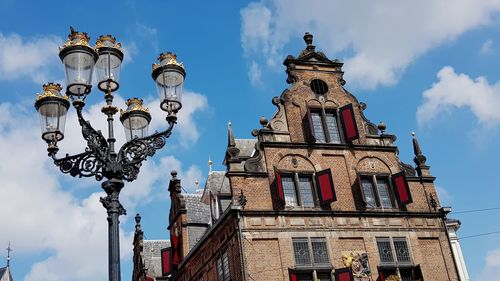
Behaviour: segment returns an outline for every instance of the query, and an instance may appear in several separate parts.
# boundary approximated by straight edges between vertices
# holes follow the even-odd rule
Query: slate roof
[[[170,247],[170,240],[144,240],[143,245],[144,265],[147,270],[147,275],[153,277],[162,276],[161,259],[161,250],[165,248]]]
[[[201,199],[204,204],[209,204],[209,194],[211,193],[216,195],[221,194],[230,194],[231,192],[230,188],[229,179],[225,176],[226,172],[224,171],[213,171],[209,172],[203,193],[203,195]]]
[[[235,139],[235,143],[236,147],[240,150],[239,157],[251,157],[255,148],[255,145],[257,141],[257,139]]]
[[[201,201],[202,194],[183,194],[184,199],[185,201],[185,205],[187,213],[187,223],[210,223],[210,206]]]
[[[0,281],[13,281],[13,280],[9,267],[2,267],[4,268],[0,268]]]

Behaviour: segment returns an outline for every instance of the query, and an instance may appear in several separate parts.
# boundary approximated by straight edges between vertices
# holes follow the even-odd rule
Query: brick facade
[[[445,214],[440,207],[430,170],[415,138],[414,143],[416,168],[401,162],[395,143],[396,136],[385,133],[385,126],[372,124],[362,112],[367,107],[345,89],[341,62],[329,59],[312,45],[312,35],[306,34],[305,39],[307,46],[298,57],[288,56],[284,62],[290,87],[272,101],[278,110],[271,120],[261,119],[262,128],[252,133],[256,139],[255,150],[251,153],[235,141],[230,127],[227,153],[224,161],[233,201],[194,246],[187,246],[188,237],[186,212],[183,208],[182,197],[179,180],[174,178],[169,188],[172,200],[169,229],[178,233],[183,240],[181,261],[169,280],[219,280],[217,261],[227,252],[231,280],[302,280],[301,274],[309,274],[313,280],[334,280],[335,269],[350,268],[358,280],[382,280],[390,275],[400,275],[404,280],[459,281],[445,225]],[[325,143],[315,140],[319,137],[311,128],[311,110],[332,114],[337,120],[338,143]],[[323,170],[331,171],[336,201],[321,205],[319,193],[324,189],[315,177]],[[404,191],[390,181],[403,171],[413,202],[399,206],[396,196]],[[280,185],[284,183],[277,175],[295,179],[294,201],[282,202]],[[294,246],[298,240],[309,247],[310,264],[299,264],[297,255],[301,255]],[[381,240],[387,241],[394,262],[382,263]],[[358,133],[354,140],[348,142],[345,133],[350,129],[341,125],[349,122],[355,125]],[[316,78],[326,83],[328,91],[317,93],[311,85]],[[339,109],[351,104],[355,119],[349,120]],[[328,262],[318,265],[315,261],[317,255],[326,255]],[[310,191],[298,183],[304,178],[312,185]],[[378,206],[369,205],[371,187]],[[331,130],[332,121],[323,121],[323,131]],[[374,184],[362,188],[361,179]],[[306,198],[313,205],[306,207]],[[325,244],[327,253],[320,251]],[[384,194],[384,183],[388,187]]]

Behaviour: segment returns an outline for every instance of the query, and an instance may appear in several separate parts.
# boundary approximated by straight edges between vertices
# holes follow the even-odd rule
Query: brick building
[[[434,180],[415,136],[413,140],[415,166],[403,163],[399,158],[394,135],[386,133],[384,124],[373,125],[364,115],[365,105],[345,89],[341,62],[329,59],[314,47],[312,34],[305,33],[306,48],[296,57],[290,55],[284,60],[289,86],[279,97],[271,99],[277,111],[271,119],[260,118],[261,128],[252,131],[253,139],[236,139],[228,126],[228,143],[224,161],[227,171],[210,171],[201,200],[206,206],[194,206],[190,203],[192,195],[183,194],[180,181],[173,172],[168,191],[171,197],[170,222],[169,228],[171,245],[164,257],[164,274],[171,280],[185,281],[190,280],[336,280],[343,281],[364,280],[400,280],[455,281],[459,279],[445,222],[447,209],[441,208],[434,185]],[[190,209],[208,208],[210,215],[209,222],[193,219],[197,212]]]

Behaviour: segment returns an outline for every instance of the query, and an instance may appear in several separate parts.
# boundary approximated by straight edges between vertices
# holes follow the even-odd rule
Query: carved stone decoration
[[[352,269],[353,275],[356,281],[372,281],[371,276],[371,272],[369,268],[368,261],[368,254],[363,251],[343,251],[342,254],[342,259],[344,266]]]
[[[262,164],[263,155],[262,151],[260,149],[260,141],[258,141],[255,145],[255,151],[253,156],[245,161],[244,167],[245,171],[254,172],[263,172],[265,171],[263,163]]]
[[[275,97],[272,99],[272,103],[278,108],[278,110],[268,124],[269,128],[276,131],[287,132],[288,132],[288,127],[285,114],[285,110],[284,105],[279,97]]]
[[[295,168],[299,167],[298,166],[298,161],[296,157],[294,157],[296,156],[292,157],[291,162],[292,162],[292,166]]]

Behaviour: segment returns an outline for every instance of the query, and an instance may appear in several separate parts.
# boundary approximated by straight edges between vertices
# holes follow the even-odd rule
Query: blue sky
[[[227,121],[231,121],[237,138],[250,138],[251,129],[259,127],[260,116],[271,117],[275,110],[270,101],[287,87],[282,61],[289,54],[297,55],[304,47],[302,36],[307,30],[315,35],[314,44],[331,58],[337,58],[344,62],[346,88],[368,105],[366,116],[374,122],[385,121],[388,132],[396,134],[402,160],[412,164],[411,131],[415,131],[434,175],[442,203],[458,211],[500,207],[500,194],[497,177],[500,172],[498,139],[500,135],[500,73],[498,66],[500,59],[500,1],[414,1],[410,2],[368,1],[186,1],[124,1],[113,3],[93,1],[78,3],[67,1],[31,2],[0,0],[0,151],[5,159],[0,164],[0,222],[0,245],[12,244],[12,268],[15,280],[107,280],[107,241],[105,211],[97,200],[102,195],[99,183],[91,179],[74,179],[59,172],[46,155],[45,144],[40,138],[38,117],[33,107],[34,96],[46,81],[64,81],[64,73],[57,54],[72,25],[78,30],[88,32],[93,43],[100,34],[112,34],[124,45],[126,58],[122,70],[120,90],[116,98],[117,105],[125,108],[124,99],[139,96],[151,107],[153,116],[152,129],[162,129],[164,117],[159,109],[151,74],[151,65],[161,51],[174,51],[187,68],[184,103],[178,126],[162,151],[146,162],[137,181],[125,187],[121,197],[129,215],[122,217],[122,261],[123,280],[129,279],[131,272],[131,243],[134,213],[142,213],[146,239],[166,239],[169,202],[166,189],[172,168],[178,170],[186,189],[193,191],[197,179],[203,187],[209,156],[215,161],[214,169],[220,170],[226,144]],[[462,239],[462,247],[472,280],[500,280],[500,234]],[[459,234],[463,237],[500,230],[499,210],[494,211],[450,214],[463,222]],[[68,115],[66,136],[60,145],[61,153],[77,153],[84,148],[72,109]],[[105,120],[99,109],[102,104],[102,93],[94,89],[91,95],[85,113],[95,126],[104,129]],[[123,138],[122,126],[116,121],[118,135]]]

